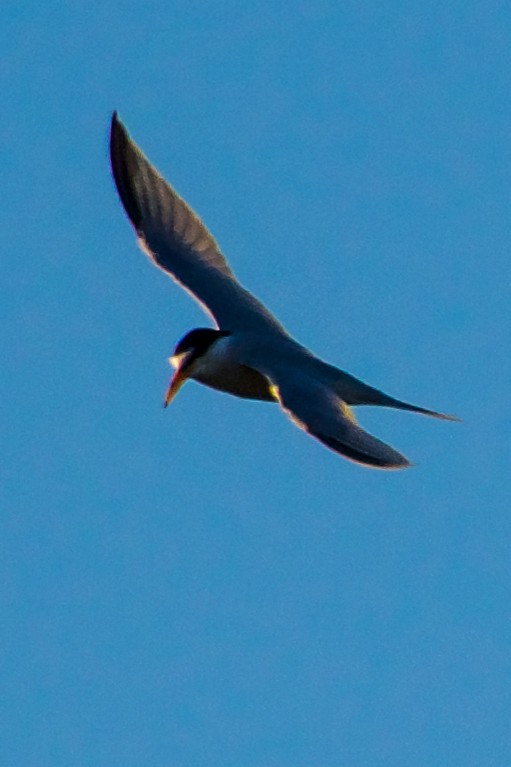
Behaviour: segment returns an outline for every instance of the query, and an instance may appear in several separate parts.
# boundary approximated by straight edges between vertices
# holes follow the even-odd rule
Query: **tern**
[[[165,395],[164,406],[169,404],[188,378],[238,397],[278,403],[296,425],[342,456],[368,467],[383,469],[400,469],[412,465],[401,453],[363,430],[356,421],[351,406],[364,405],[382,406],[410,411],[448,420],[458,419],[396,399],[321,360],[293,339],[268,309],[239,283],[211,234],[196,214],[159,173],[131,138],[115,111],[111,121],[110,156],[113,175],[119,196],[142,249],[156,265],[166,272],[195,298],[216,324],[216,328],[199,328],[190,331],[180,340],[169,361],[176,368]]]

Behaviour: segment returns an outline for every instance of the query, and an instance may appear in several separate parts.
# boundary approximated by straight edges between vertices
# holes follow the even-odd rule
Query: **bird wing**
[[[110,156],[113,175],[121,201],[138,237],[140,245],[150,258],[188,291],[214,319],[220,328],[231,330],[253,330],[285,334],[285,330],[265,306],[238,282],[213,237],[195,213],[161,176],[130,137],[115,111],[112,118],[110,141]]]
[[[254,370],[266,378],[270,392],[293,422],[299,427],[331,449],[354,461],[375,468],[390,469],[405,468],[412,464],[396,450],[366,432],[357,424],[354,414],[345,400],[337,394],[331,380],[325,377],[325,363],[315,357],[305,348],[289,337],[279,337],[250,333],[241,333],[231,338],[232,352],[238,364],[242,364]]]
[[[402,454],[365,431],[357,424],[352,409],[328,387],[310,378],[292,379],[286,380],[281,378],[280,382],[275,382],[272,389],[282,408],[295,424],[333,450],[353,461],[373,468],[394,469],[409,467],[410,463]]]

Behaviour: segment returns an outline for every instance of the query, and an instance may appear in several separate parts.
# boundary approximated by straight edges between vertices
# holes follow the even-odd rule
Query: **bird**
[[[296,425],[327,447],[353,462],[372,468],[401,469],[413,465],[403,454],[361,428],[352,410],[353,406],[372,405],[410,411],[445,420],[460,420],[455,417],[414,405],[392,397],[319,358],[293,338],[271,312],[238,281],[212,235],[197,215],[155,168],[131,137],[115,110],[112,115],[110,135],[110,157],[112,173],[119,197],[143,250],[156,265],[170,276],[198,301],[216,327],[194,328],[178,342],[169,361],[175,369],[164,398],[164,406],[169,405],[185,382],[190,379],[212,388],[238,397],[277,403]]]

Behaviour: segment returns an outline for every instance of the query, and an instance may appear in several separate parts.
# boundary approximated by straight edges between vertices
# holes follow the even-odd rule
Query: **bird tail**
[[[413,412],[443,420],[454,421],[458,421],[462,420],[453,415],[441,413],[436,411],[405,402],[389,396],[378,390],[374,390],[375,394],[374,398],[368,399],[368,401],[359,403],[360,404],[367,404],[393,408]]]
[[[459,421],[458,417],[428,409],[394,398],[341,370],[328,366],[329,378],[328,382],[337,395],[350,405],[369,405],[386,407],[414,412],[444,420]]]

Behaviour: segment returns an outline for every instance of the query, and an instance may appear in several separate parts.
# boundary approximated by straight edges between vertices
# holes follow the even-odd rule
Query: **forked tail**
[[[453,421],[458,421],[462,420],[456,416],[442,413],[414,405],[394,398],[387,395],[382,392],[376,392],[379,396],[373,401],[367,402],[367,404],[376,405],[409,411],[425,415],[444,420]]]

